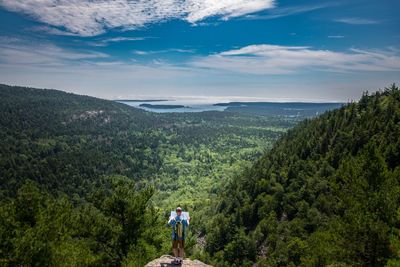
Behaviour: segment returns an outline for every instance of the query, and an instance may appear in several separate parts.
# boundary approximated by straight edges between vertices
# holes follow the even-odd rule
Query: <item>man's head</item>
[[[179,207],[177,207],[176,210],[177,215],[181,215],[182,213],[182,209]]]

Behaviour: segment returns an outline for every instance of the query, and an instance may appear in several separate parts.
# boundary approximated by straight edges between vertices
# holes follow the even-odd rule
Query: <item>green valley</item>
[[[300,118],[256,116],[226,112],[215,112],[158,114],[146,112],[116,102],[69,94],[58,91],[2,86],[0,91],[1,99],[1,152],[0,170],[2,203],[5,210],[1,228],[5,235],[13,226],[6,224],[10,218],[5,214],[18,212],[15,200],[28,201],[25,197],[37,197],[39,207],[30,207],[25,211],[34,225],[24,225],[26,217],[19,221],[17,214],[12,223],[21,224],[21,233],[36,230],[36,216],[51,209],[46,206],[49,201],[59,205],[66,205],[67,210],[61,210],[59,216],[69,216],[70,212],[89,217],[85,220],[101,220],[97,216],[118,222],[114,215],[107,215],[110,211],[105,209],[103,201],[120,190],[139,192],[150,190],[151,194],[144,197],[151,204],[150,213],[138,214],[134,216],[147,216],[156,222],[153,231],[162,236],[149,250],[142,252],[144,259],[137,262],[139,266],[159,253],[168,251],[169,240],[166,236],[168,230],[162,226],[170,210],[179,205],[190,211],[195,211],[194,216],[200,221],[202,212],[219,194],[224,185],[265,152],[289,128],[298,122]],[[59,247],[53,248],[46,247],[57,236],[47,235],[49,239],[40,241],[35,238],[25,240],[13,235],[4,237],[10,245],[2,256],[7,264],[18,262],[36,262],[39,255],[59,253]],[[119,242],[107,245],[115,248],[110,252],[97,249],[90,264],[120,265],[129,254],[118,252]],[[15,239],[25,245],[29,242],[36,242],[40,248],[33,246],[30,253],[22,259],[16,254]],[[75,227],[73,231],[79,236],[82,230],[88,236],[82,240],[96,244],[100,242],[91,230],[74,225],[80,221],[73,221],[69,227]],[[123,210],[136,203],[138,198],[124,195],[116,202],[125,202]],[[192,247],[196,244],[196,234],[201,232],[201,222],[193,223]],[[42,222],[49,226],[61,222],[51,217]],[[64,238],[82,241],[68,232]],[[103,222],[106,231],[111,231],[112,224]],[[43,264],[51,264],[53,259],[46,256]],[[65,245],[61,239],[60,246],[71,246],[75,243]],[[85,209],[92,210],[86,214],[81,214]],[[67,249],[65,253],[76,253]],[[138,227],[133,221],[131,226]],[[51,227],[63,227],[59,224]],[[91,251],[88,246],[85,251]]]
[[[0,197],[0,266],[143,266],[154,258],[170,253],[170,230],[165,225],[170,211],[179,205],[191,213],[192,221],[186,245],[187,255],[218,266],[356,266],[396,266],[399,262],[400,226],[400,91],[395,85],[370,95],[364,94],[360,101],[329,111],[315,118],[309,116],[289,116],[275,112],[269,115],[270,103],[257,109],[258,102],[241,112],[240,108],[196,113],[151,113],[116,102],[57,91],[0,85]]]

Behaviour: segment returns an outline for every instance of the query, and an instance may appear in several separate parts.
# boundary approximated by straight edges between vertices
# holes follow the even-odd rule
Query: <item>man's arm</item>
[[[168,223],[169,226],[175,226],[176,222],[175,218],[173,218],[169,220]]]

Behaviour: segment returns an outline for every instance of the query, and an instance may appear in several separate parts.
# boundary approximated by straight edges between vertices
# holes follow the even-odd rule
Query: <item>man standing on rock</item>
[[[176,209],[176,216],[171,218],[170,219],[168,223],[172,228],[172,248],[175,259],[174,258],[173,264],[181,264],[184,256],[184,245],[185,239],[186,229],[189,225],[190,217],[189,218],[185,218],[182,214],[182,210],[179,206]]]

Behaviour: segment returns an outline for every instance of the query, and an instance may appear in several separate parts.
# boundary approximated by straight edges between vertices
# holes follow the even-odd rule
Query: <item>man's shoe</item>
[[[173,258],[175,259],[171,262],[171,264],[176,265],[180,265],[181,264],[181,260],[180,262],[179,258],[175,257],[177,258]]]

